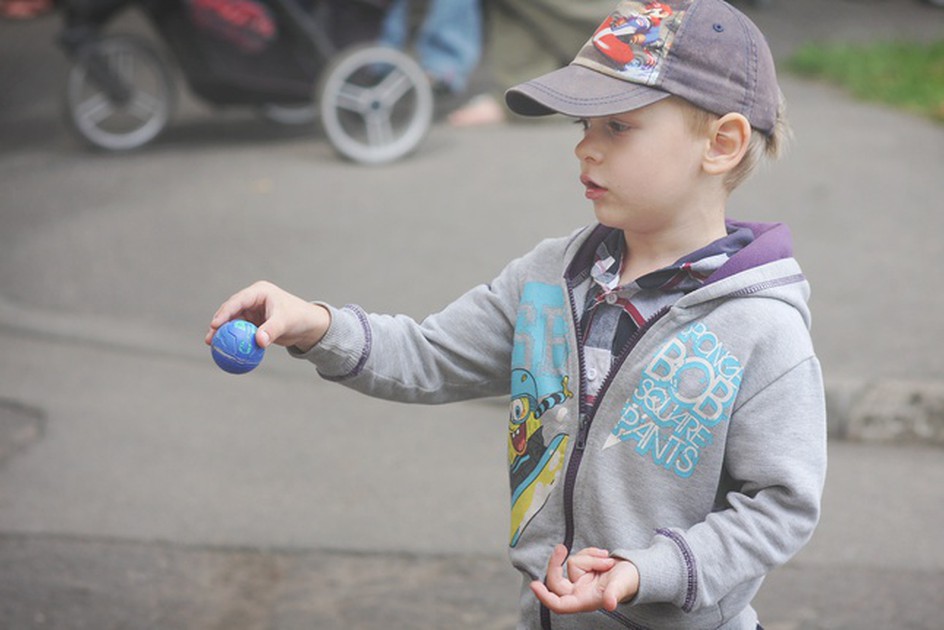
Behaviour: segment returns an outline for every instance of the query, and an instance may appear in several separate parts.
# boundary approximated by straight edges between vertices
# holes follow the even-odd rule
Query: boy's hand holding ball
[[[213,317],[205,342],[212,347],[213,358],[220,367],[230,373],[240,374],[252,370],[261,362],[266,348],[273,343],[284,346],[293,346],[305,353],[322,338],[330,324],[330,316],[326,308],[303,300],[268,282],[258,282],[228,298]],[[260,322],[258,329],[253,322]]]

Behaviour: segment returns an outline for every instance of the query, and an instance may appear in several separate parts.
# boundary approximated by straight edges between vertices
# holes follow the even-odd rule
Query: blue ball
[[[228,322],[219,328],[212,339],[211,351],[213,359],[220,368],[229,373],[240,374],[248,372],[255,368],[262,361],[265,350],[257,344],[255,338],[257,327],[250,322],[243,320],[234,320]]]

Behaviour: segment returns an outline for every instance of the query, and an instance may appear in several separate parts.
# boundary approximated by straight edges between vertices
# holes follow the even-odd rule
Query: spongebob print
[[[548,421],[548,412],[563,405],[573,394],[569,388],[569,377],[565,374],[568,355],[566,314],[563,290],[555,285],[531,283],[525,289],[517,317],[513,361],[508,442],[508,458],[511,489],[511,523],[510,546],[516,546],[524,530],[546,502],[562,471],[569,437],[562,429],[564,423]]]
[[[562,468],[568,437],[565,433],[558,433],[545,442],[544,427],[540,419],[544,413],[573,395],[567,387],[568,376],[562,379],[561,390],[539,399],[534,378],[528,371],[517,369],[513,371],[513,385],[518,387],[512,391],[509,431],[509,470],[512,494],[512,517],[510,546],[515,546],[524,528],[543,505]]]

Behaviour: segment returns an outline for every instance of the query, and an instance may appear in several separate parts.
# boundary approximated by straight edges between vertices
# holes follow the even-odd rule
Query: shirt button
[[[616,294],[611,293],[607,295],[605,299],[608,304],[612,305],[616,303],[618,298]]]
[[[589,368],[587,372],[587,376],[588,380],[592,381],[596,379],[597,375],[597,371],[593,368]]]

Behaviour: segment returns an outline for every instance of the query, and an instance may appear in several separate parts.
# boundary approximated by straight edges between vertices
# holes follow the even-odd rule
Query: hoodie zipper
[[[578,339],[577,348],[579,372],[579,421],[574,450],[572,452],[565,472],[563,493],[565,528],[565,533],[563,543],[570,554],[572,550],[575,534],[574,511],[574,496],[577,476],[585,452],[588,435],[599,404],[618,370],[612,368],[601,386],[595,406],[588,408],[584,400],[583,393],[587,386],[585,376],[585,361],[582,343]],[[630,337],[614,364],[621,366],[640,339],[653,325],[669,312],[671,307],[667,306],[656,313]],[[568,295],[574,323],[577,331],[578,314],[575,301],[572,282],[568,278],[567,283]],[[551,630],[551,621],[550,610],[541,603],[540,610],[541,627],[545,630]]]
[[[664,307],[647,320],[630,338],[614,363],[601,386],[595,404],[588,408],[582,395],[586,388],[583,344],[577,343],[578,359],[580,374],[578,395],[580,396],[579,407],[579,421],[575,445],[565,472],[564,489],[565,536],[563,544],[571,551],[575,534],[574,513],[574,499],[576,480],[585,451],[590,428],[603,397],[622,364],[644,334],[672,308]],[[577,313],[571,284],[568,280],[569,297],[575,323]]]

